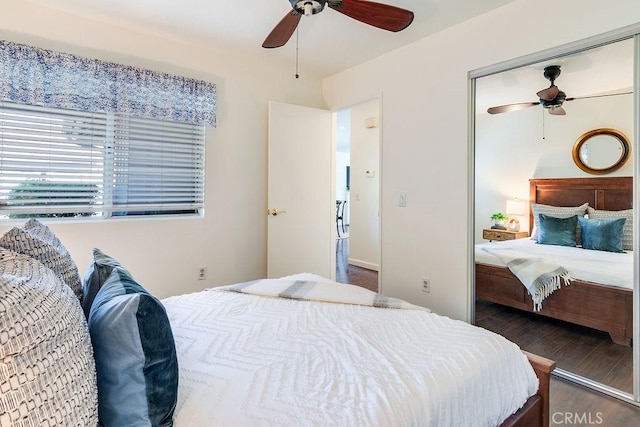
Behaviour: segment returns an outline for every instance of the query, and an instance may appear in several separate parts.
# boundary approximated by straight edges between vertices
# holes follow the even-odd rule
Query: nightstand
[[[499,241],[512,240],[523,238],[525,238],[529,236],[528,232],[524,231],[520,231],[518,232],[505,230],[493,229],[483,229],[483,239],[490,240],[490,241],[495,240]]]

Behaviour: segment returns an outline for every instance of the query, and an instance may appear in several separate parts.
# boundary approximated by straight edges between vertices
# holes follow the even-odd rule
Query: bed
[[[298,275],[284,279],[260,281],[164,299],[174,331],[184,393],[179,396],[175,425],[205,425],[207,420],[217,420],[220,425],[337,425],[342,426],[393,425],[498,425],[521,405],[535,389],[529,389],[522,401],[509,406],[510,400],[517,396],[523,397],[518,385],[522,372],[521,365],[509,372],[511,361],[497,350],[506,342],[497,335],[407,304],[391,308],[386,298],[373,304],[376,294],[363,288]],[[515,356],[525,359],[519,350],[514,348]],[[217,336],[215,344],[210,344],[210,336]]]
[[[633,315],[633,285],[622,286],[616,283],[599,282],[590,277],[571,280],[570,285],[557,290],[545,299],[542,308],[537,314],[608,332],[613,342],[630,347],[633,333],[632,323]],[[633,200],[633,181],[631,177],[601,177],[589,178],[530,179],[530,202],[554,206],[578,206],[586,203],[599,211],[624,211],[632,208]],[[476,298],[534,313],[534,303],[519,279],[506,267],[476,261],[475,272],[475,288]],[[530,209],[530,234],[534,223],[533,213]],[[629,264],[628,268],[632,269],[632,256],[626,253]],[[632,275],[627,278],[632,283]]]
[[[426,309],[355,286],[336,283],[320,276],[305,274],[240,283],[159,300],[149,293],[119,261],[96,248],[83,278],[63,245],[45,225],[32,220],[23,228],[16,227],[0,238],[0,425],[14,427],[32,425],[96,425],[99,419],[104,426],[197,426],[456,425],[547,426],[549,421],[549,376],[555,365],[552,361],[521,351],[515,344],[489,331],[430,312]]]

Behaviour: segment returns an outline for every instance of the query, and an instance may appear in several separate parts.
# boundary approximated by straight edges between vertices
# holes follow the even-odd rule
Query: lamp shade
[[[516,199],[507,200],[506,205],[506,211],[507,215],[526,215],[526,202],[522,200]]]

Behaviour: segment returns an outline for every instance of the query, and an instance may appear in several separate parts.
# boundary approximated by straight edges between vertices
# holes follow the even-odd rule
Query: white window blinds
[[[113,211],[119,214],[148,213],[152,211],[170,213],[182,213],[197,210],[203,207],[204,181],[204,126],[130,117],[117,115],[114,122],[113,179]]]
[[[203,207],[204,183],[204,125],[189,124],[150,119],[135,118],[120,114],[94,113],[0,102],[0,217],[18,218],[32,216],[41,217],[150,215],[173,214],[193,214]]]

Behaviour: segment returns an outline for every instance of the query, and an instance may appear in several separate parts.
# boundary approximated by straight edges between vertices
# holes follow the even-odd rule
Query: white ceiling
[[[266,36],[291,8],[289,0],[246,0],[242,2],[224,0],[20,0],[83,17],[172,39],[203,42],[214,47],[232,48],[252,55],[264,55],[278,60],[291,61],[292,75],[295,71],[296,33],[284,47],[266,50],[260,46]],[[327,7],[319,14],[302,18],[299,27],[299,73],[311,72],[320,76],[330,75],[425,37],[431,34],[502,6],[515,0],[380,0],[380,2],[411,10],[415,15],[413,23],[399,34],[381,30],[351,19]],[[492,106],[514,103],[538,101],[534,93],[550,85],[543,75],[544,66],[553,64],[562,65],[562,74],[555,83],[571,98],[625,90],[632,87],[633,54],[631,40],[497,74],[479,79],[476,89],[476,111],[480,113]]]
[[[84,17],[173,39],[190,40],[201,40],[214,46],[220,45],[253,54],[269,55],[275,59],[291,61],[293,71],[295,69],[296,33],[284,47],[273,49],[263,49],[261,44],[274,26],[292,9],[289,0],[247,0],[243,1],[225,0],[21,0]],[[330,75],[462,22],[513,1],[508,0],[379,0],[384,3],[413,11],[415,16],[413,23],[402,32],[394,33],[378,29],[351,19],[327,7],[319,14],[302,18],[299,27],[299,74],[309,71],[318,72],[321,77]]]

